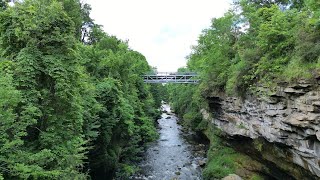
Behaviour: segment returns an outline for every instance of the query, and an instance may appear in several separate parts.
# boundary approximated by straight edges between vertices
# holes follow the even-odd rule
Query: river
[[[164,104],[162,107],[164,112],[158,121],[159,127],[158,126],[160,138],[154,143],[149,145],[145,153],[143,160],[139,165],[141,169],[138,175],[130,178],[136,180],[184,180],[197,180],[202,179],[201,174],[201,169],[200,165],[203,165],[206,145],[199,143],[196,135],[190,132],[186,131],[177,123],[178,119],[171,111],[169,105]]]

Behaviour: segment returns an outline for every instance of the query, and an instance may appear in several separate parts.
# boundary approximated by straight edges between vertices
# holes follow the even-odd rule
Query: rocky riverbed
[[[169,105],[163,105],[163,111],[162,118],[158,120],[160,137],[157,142],[150,144],[145,153],[144,160],[139,165],[141,171],[130,179],[139,180],[160,180],[165,179],[167,180],[172,179],[195,180],[202,179],[201,174],[202,166],[204,166],[206,162],[205,154],[207,146],[199,141],[202,139],[195,134],[184,129],[177,123],[178,119],[170,110]]]

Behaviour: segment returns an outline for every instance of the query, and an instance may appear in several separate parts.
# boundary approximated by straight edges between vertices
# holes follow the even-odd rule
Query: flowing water
[[[159,126],[159,131],[160,137],[158,141],[150,145],[146,150],[144,160],[140,164],[141,172],[137,175],[131,178],[137,180],[169,180],[173,179],[190,180],[196,180],[201,179],[201,169],[200,165],[204,162],[205,150],[205,145],[197,143],[194,139],[196,136],[187,132],[182,132],[183,130],[181,126],[177,124],[178,118],[170,111],[170,107],[164,104],[162,107],[165,113],[162,114],[162,118],[158,120]]]

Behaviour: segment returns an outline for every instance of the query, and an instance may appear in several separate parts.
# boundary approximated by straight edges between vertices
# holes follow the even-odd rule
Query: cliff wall
[[[248,95],[244,98],[232,97],[221,95],[207,95],[209,103],[210,110],[202,110],[203,116],[227,135],[236,139],[247,138],[254,140],[250,147],[243,144],[238,144],[237,147],[246,146],[243,151],[249,153],[251,148],[255,148],[262,160],[270,163],[271,165],[283,170],[296,179],[316,179],[320,178],[320,82],[317,78],[313,81],[300,81],[295,84],[282,84],[271,90],[265,87],[259,87],[255,94]]]

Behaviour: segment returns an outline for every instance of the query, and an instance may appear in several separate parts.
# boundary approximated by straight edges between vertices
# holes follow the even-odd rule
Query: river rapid
[[[188,180],[198,180],[202,179],[201,175],[201,171],[205,161],[205,153],[206,145],[199,143],[201,139],[193,133],[185,130],[177,123],[178,119],[171,111],[169,105],[163,104],[162,109],[163,111],[162,118],[158,120],[159,128],[158,126],[160,138],[156,142],[149,145],[146,151],[142,161],[139,165],[141,172],[130,179],[139,180],[171,180],[175,179]]]

